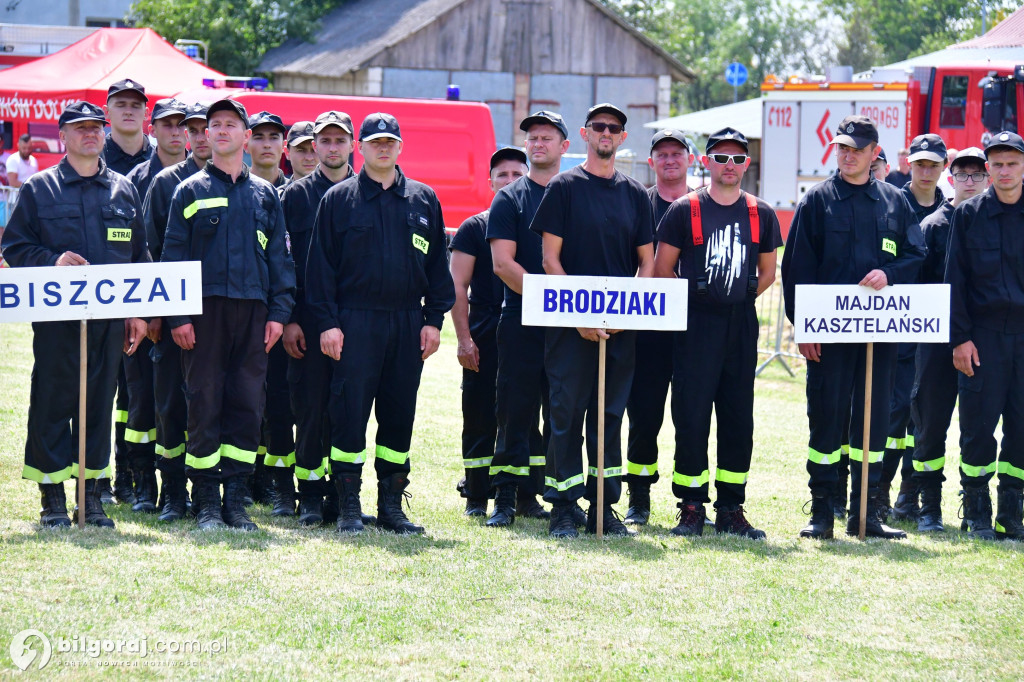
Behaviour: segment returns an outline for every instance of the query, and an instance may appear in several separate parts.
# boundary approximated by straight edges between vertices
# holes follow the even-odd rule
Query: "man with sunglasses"
[[[842,120],[831,143],[835,145],[838,172],[807,191],[796,209],[783,256],[782,271],[787,317],[794,319],[796,285],[857,284],[879,290],[888,285],[915,282],[925,254],[918,221],[903,194],[890,184],[876,182],[869,169],[878,152],[877,125],[866,116],[852,115]],[[810,524],[799,532],[802,538],[832,538],[834,521],[833,505],[839,478],[839,465],[844,426],[850,425],[851,508],[859,507],[861,464],[865,456],[869,458],[868,507],[866,536],[901,539],[907,534],[884,525],[877,516],[877,499],[882,455],[888,431],[889,399],[896,352],[896,344],[874,344],[872,411],[866,418],[864,412],[865,343],[800,344],[800,352],[807,360],[807,411],[810,430],[807,468],[812,499]],[[848,516],[847,534],[859,534],[859,514]],[[871,443],[863,444],[863,418],[871,419]]]
[[[1022,189],[1024,174],[1024,140],[1016,133],[1005,131],[993,135],[985,150],[987,170],[993,183],[987,190],[955,207],[950,220],[950,236],[945,281],[951,285],[951,344],[958,376],[962,491],[964,528],[972,539],[1024,539],[1024,432],[1024,267],[1019,256],[1024,249],[1024,225]],[[989,483],[998,471],[997,510],[993,529]],[[997,462],[997,444],[993,434],[1001,416],[1003,436]]]
[[[551,537],[577,537],[572,507],[584,494],[591,503],[587,518],[587,532],[596,532],[598,513],[603,515],[604,531],[610,535],[634,535],[612,508],[621,494],[621,422],[632,383],[636,344],[636,332],[586,328],[547,328],[545,338],[545,363],[550,389],[550,430],[545,500],[553,504],[549,530]],[[542,236],[542,263],[548,275],[580,275],[622,277],[653,275],[653,210],[644,186],[619,172],[614,167],[616,151],[626,138],[626,113],[608,103],[592,106],[580,134],[587,146],[586,162],[551,179],[530,228]],[[596,508],[598,340],[606,339],[606,360],[604,509]],[[585,427],[589,474],[585,487],[581,448]]]
[[[940,532],[944,530],[941,513],[941,490],[944,474],[946,436],[957,399],[957,370],[950,361],[949,344],[917,344],[916,372],[911,397],[911,410],[916,440],[913,452],[913,481],[920,492],[921,506],[917,521],[919,532]],[[952,203],[945,202],[934,212],[922,220],[921,226],[927,254],[921,273],[921,283],[943,283],[946,268],[950,221],[955,207],[986,189],[989,176],[986,170],[984,154],[980,148],[970,147],[960,152],[950,166],[954,184],[954,195]]]
[[[766,534],[746,521],[743,508],[753,446],[754,385],[759,327],[754,299],[775,281],[776,249],[783,244],[778,218],[769,205],[740,190],[743,176],[750,163],[747,140],[741,132],[727,127],[709,136],[702,164],[710,171],[711,185],[671,204],[659,226],[655,276],[670,278],[678,275],[689,280],[689,306],[687,331],[674,333],[672,414],[676,435],[675,461],[672,490],[679,501],[679,524],[670,532],[682,536],[702,535],[705,522],[709,483],[708,444],[713,409],[718,416],[718,451],[716,476],[716,531],[761,540]]]

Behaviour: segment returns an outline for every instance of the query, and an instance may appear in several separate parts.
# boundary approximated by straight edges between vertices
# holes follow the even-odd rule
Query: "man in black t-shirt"
[[[672,415],[677,435],[672,490],[679,499],[679,524],[670,532],[684,537],[703,534],[709,483],[708,442],[713,408],[717,416],[716,531],[762,540],[766,533],[751,526],[744,516],[745,487],[749,472],[753,443],[754,380],[757,356],[758,323],[754,300],[775,281],[776,251],[782,244],[779,222],[770,206],[739,189],[750,160],[746,136],[730,127],[710,135],[702,162],[711,173],[711,185],[672,204],[657,229],[659,244],[655,267],[656,277],[686,277],[690,288],[687,331],[675,333],[673,378],[683,390],[673,390]],[[693,201],[699,202],[698,222],[691,216]]]
[[[650,514],[650,487],[659,480],[657,467],[658,451],[657,441],[664,419],[665,405],[672,376],[672,332],[641,330],[637,332],[637,343],[635,371],[627,407],[629,422],[627,458],[625,477],[629,493],[629,507],[623,523],[630,525],[646,525]],[[648,163],[655,173],[656,183],[647,190],[654,212],[654,223],[656,227],[671,204],[689,191],[686,181],[688,168],[694,159],[683,132],[664,128],[653,135]]]
[[[504,300],[497,331],[497,395],[496,400],[497,440],[489,472],[495,492],[495,506],[486,524],[491,527],[511,526],[516,515],[542,517],[547,511],[535,500],[543,485],[546,443],[538,428],[541,411],[547,414],[547,379],[544,367],[544,328],[522,326],[522,283],[524,274],[543,274],[540,236],[529,229],[548,182],[559,172],[562,156],[569,147],[567,127],[559,113],[541,110],[522,120],[519,128],[526,133],[525,146],[530,165],[528,174],[499,191],[492,204],[488,218],[487,237],[490,244],[494,271],[505,284]],[[585,513],[576,505],[577,525],[585,525]]]
[[[469,516],[485,516],[489,492],[489,469],[492,464],[497,428],[495,408],[497,366],[496,334],[505,286],[494,273],[490,247],[486,239],[488,209],[465,220],[452,239],[450,267],[455,287],[456,299],[451,314],[458,342],[457,357],[463,369],[462,394],[463,429],[462,434],[462,454],[465,472],[461,491],[467,500],[465,514]],[[527,174],[527,154],[518,148],[507,147],[497,150],[490,158],[489,181],[492,191],[496,191]]]
[[[622,523],[612,507],[621,494],[621,457],[620,428],[633,377],[636,333],[590,328],[547,328],[545,338],[545,364],[550,386],[550,436],[548,448],[549,465],[544,499],[553,504],[549,533],[554,537],[574,537],[578,534],[573,522],[572,506],[584,493],[584,475],[582,467],[582,434],[585,424],[589,473],[584,494],[591,503],[587,519],[587,532],[596,532],[598,513],[602,514],[604,531],[611,535],[635,535]],[[580,134],[588,146],[586,162],[551,179],[530,228],[542,236],[542,263],[548,275],[583,275],[616,277],[651,276],[653,272],[653,211],[644,186],[614,169],[615,153],[625,138],[626,115],[612,104],[598,104],[591,108]],[[598,342],[604,338],[606,344],[604,509],[596,508]]]

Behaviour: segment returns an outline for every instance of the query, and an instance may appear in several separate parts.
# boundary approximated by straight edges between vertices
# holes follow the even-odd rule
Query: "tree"
[[[151,28],[172,42],[178,39],[193,39],[205,41],[209,46],[208,65],[227,74],[244,76],[253,74],[266,51],[290,39],[307,39],[314,33],[319,17],[343,3],[345,0],[177,0],[170,2],[163,0],[137,0],[132,4],[129,15],[137,25]]]

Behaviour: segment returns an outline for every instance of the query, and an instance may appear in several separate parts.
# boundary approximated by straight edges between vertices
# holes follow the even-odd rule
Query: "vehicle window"
[[[939,126],[943,128],[965,128],[968,81],[968,76],[944,76],[941,93],[941,104],[939,118]]]
[[[30,122],[28,125],[28,131],[32,138],[31,147],[31,153],[64,153],[64,149],[59,137],[59,128],[57,124],[53,123],[36,123]]]
[[[1007,83],[1008,87],[1004,105],[1002,130],[1018,133],[1017,118],[1017,89],[1020,84],[1011,80]]]

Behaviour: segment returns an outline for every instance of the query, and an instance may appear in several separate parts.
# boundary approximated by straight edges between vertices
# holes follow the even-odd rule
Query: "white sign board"
[[[196,261],[186,262],[172,262],[55,267],[9,268],[0,269],[0,322],[23,322],[144,317],[202,314],[201,262]]]
[[[881,290],[855,285],[799,285],[795,287],[795,335],[797,343],[854,343],[875,342],[890,343],[907,342],[930,343],[949,343],[950,288],[948,284],[888,286]]]
[[[523,285],[523,324],[528,326],[579,327],[628,330],[686,330],[688,285],[685,279],[642,278],[585,276],[558,276],[525,274]]]

